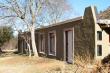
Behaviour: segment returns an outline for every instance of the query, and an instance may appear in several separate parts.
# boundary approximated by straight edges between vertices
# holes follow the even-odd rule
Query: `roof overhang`
[[[97,21],[97,25],[98,23],[100,27],[103,28],[110,28],[110,20],[106,19],[100,19],[98,20]]]

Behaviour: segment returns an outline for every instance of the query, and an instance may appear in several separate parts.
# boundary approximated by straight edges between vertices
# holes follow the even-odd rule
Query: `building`
[[[109,32],[110,32],[109,23],[105,23],[109,21],[107,20],[100,20],[97,15],[98,15],[95,7],[94,6],[90,6],[90,7],[85,8],[84,16],[80,17],[65,21],[55,24],[47,26],[42,28],[36,29],[36,35],[35,33],[36,41],[36,45],[38,50],[39,56],[45,56],[51,58],[55,58],[55,59],[67,61],[67,62],[72,63],[77,55],[83,56],[85,55],[90,56],[91,59],[101,59],[108,55],[110,53]],[[19,48],[20,51],[20,48],[24,48],[24,46],[26,46],[21,44],[23,43],[18,42],[18,45],[22,47]],[[19,42],[19,40],[22,42],[22,40],[21,39],[18,39]]]

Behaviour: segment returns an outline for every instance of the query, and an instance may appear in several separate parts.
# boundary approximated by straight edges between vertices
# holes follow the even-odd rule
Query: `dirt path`
[[[32,58],[34,57],[30,58],[26,56],[13,55],[11,56],[12,55],[5,57],[0,57],[0,73],[52,73],[47,71],[56,70],[61,70],[59,69],[63,67],[63,63],[62,62],[51,59],[43,58]]]

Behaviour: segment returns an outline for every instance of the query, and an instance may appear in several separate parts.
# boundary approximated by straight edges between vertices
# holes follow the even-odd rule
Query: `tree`
[[[50,0],[4,0],[4,2],[1,2],[0,5],[0,11],[2,11],[0,15],[0,19],[3,20],[9,19],[7,20],[12,21],[12,25],[16,26],[17,22],[23,23],[20,25],[24,26],[22,28],[24,27],[24,30],[30,32],[31,34],[32,49],[33,49],[34,56],[38,57],[37,48],[36,49],[35,38],[35,28],[38,27],[40,27],[38,26],[43,24],[41,23],[45,21],[41,20],[42,16],[45,16],[43,15],[48,16],[44,14],[47,14],[50,10],[51,14],[49,15],[53,14],[54,11],[55,13],[55,9],[58,8],[62,8],[62,9],[64,12],[63,8],[67,7],[64,5],[68,4],[66,2],[66,0],[52,0],[54,1]],[[48,20],[52,22],[52,20],[49,20],[52,18],[48,18]],[[48,12],[44,13],[45,9]],[[56,4],[54,6],[53,5],[55,1]],[[64,6],[66,7],[62,7],[62,5]],[[18,28],[17,31],[19,32]],[[58,4],[59,2],[59,5],[56,5]],[[49,21],[45,22],[48,23],[48,22]],[[58,11],[60,11],[59,9]],[[60,13],[59,15],[61,15]]]
[[[30,32],[24,32],[22,33],[23,32],[19,33],[18,39],[20,39],[20,38],[24,40],[27,45],[28,49],[28,51],[26,47],[25,50],[27,54],[27,56],[28,54],[30,58],[32,54],[30,43],[31,38],[30,37]],[[22,50],[23,52],[23,48],[21,48]]]
[[[8,41],[12,38],[13,38],[13,31],[11,27],[7,26],[0,26],[0,47],[4,45],[4,43]],[[1,52],[1,47],[0,50]]]
[[[43,9],[44,11],[43,10],[42,14],[39,19],[41,22],[41,24],[45,24],[45,23],[50,25],[55,24],[65,19],[68,19],[68,17],[66,17],[68,11],[69,12],[71,8],[70,7],[70,6],[66,0],[48,0],[48,3],[47,3],[45,8]],[[45,11],[45,15],[44,13]]]

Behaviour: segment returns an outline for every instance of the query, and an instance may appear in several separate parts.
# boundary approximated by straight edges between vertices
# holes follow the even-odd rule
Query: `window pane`
[[[97,56],[102,56],[102,45],[97,45]]]
[[[101,31],[97,31],[97,40],[102,40],[102,32]]]

